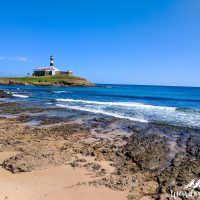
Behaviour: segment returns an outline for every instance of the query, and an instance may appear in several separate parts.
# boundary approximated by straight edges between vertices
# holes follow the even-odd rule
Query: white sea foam
[[[71,91],[53,91],[53,93],[57,94],[66,93],[71,93]]]
[[[98,114],[103,114],[108,116],[112,116],[118,118],[128,119],[132,121],[145,122],[157,121],[160,122],[166,122],[170,124],[177,125],[192,127],[200,127],[200,113],[183,112],[175,107],[156,106],[133,102],[110,102],[90,101],[86,100],[64,99],[57,99],[57,106],[72,109],[90,112]]]
[[[56,106],[64,108],[67,108],[77,110],[83,111],[90,112],[97,114],[101,114],[114,117],[124,119],[128,119],[132,121],[136,121],[145,123],[149,122],[147,120],[140,118],[136,118],[122,115],[117,113],[111,112],[106,111],[102,110],[95,109],[82,107],[80,106],[71,106],[60,104],[56,104]]]
[[[15,93],[12,94],[13,97],[24,98],[28,98],[29,96]]]
[[[58,101],[65,102],[69,102],[89,104],[101,105],[110,106],[116,106],[127,107],[143,109],[151,109],[162,110],[175,111],[176,109],[176,107],[171,107],[157,106],[144,104],[140,103],[132,102],[102,102],[96,101],[82,100],[66,99],[55,99]]]

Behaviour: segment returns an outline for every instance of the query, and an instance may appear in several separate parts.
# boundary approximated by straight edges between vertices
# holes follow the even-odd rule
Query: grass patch
[[[85,79],[80,77],[72,76],[60,75],[56,75],[58,76],[39,76],[21,77],[16,77],[0,78],[0,84],[12,84],[10,83],[17,84],[22,84],[39,85],[90,85],[92,84]]]

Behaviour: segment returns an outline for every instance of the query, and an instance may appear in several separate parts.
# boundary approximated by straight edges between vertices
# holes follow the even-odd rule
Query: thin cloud
[[[0,56],[0,60],[4,60],[13,61],[30,61],[27,57],[21,56],[14,56],[16,57],[8,56],[4,57],[6,56]]]
[[[24,57],[16,57],[16,60],[21,61],[28,61],[28,58]]]

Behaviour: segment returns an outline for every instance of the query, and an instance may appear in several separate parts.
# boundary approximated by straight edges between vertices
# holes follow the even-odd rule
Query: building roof
[[[59,69],[54,67],[48,67],[50,66],[47,67],[43,67],[34,69],[34,71],[52,71],[50,70],[61,71]]]

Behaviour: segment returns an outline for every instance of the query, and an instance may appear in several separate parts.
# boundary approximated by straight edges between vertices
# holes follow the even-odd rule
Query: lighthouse
[[[73,72],[69,70],[67,71],[61,71],[57,68],[54,65],[54,58],[52,54],[50,57],[50,66],[46,67],[41,67],[34,69],[33,74],[33,76],[48,76],[63,75],[72,76],[73,74]]]
[[[54,65],[54,59],[52,55],[50,57],[50,66],[53,67]]]

